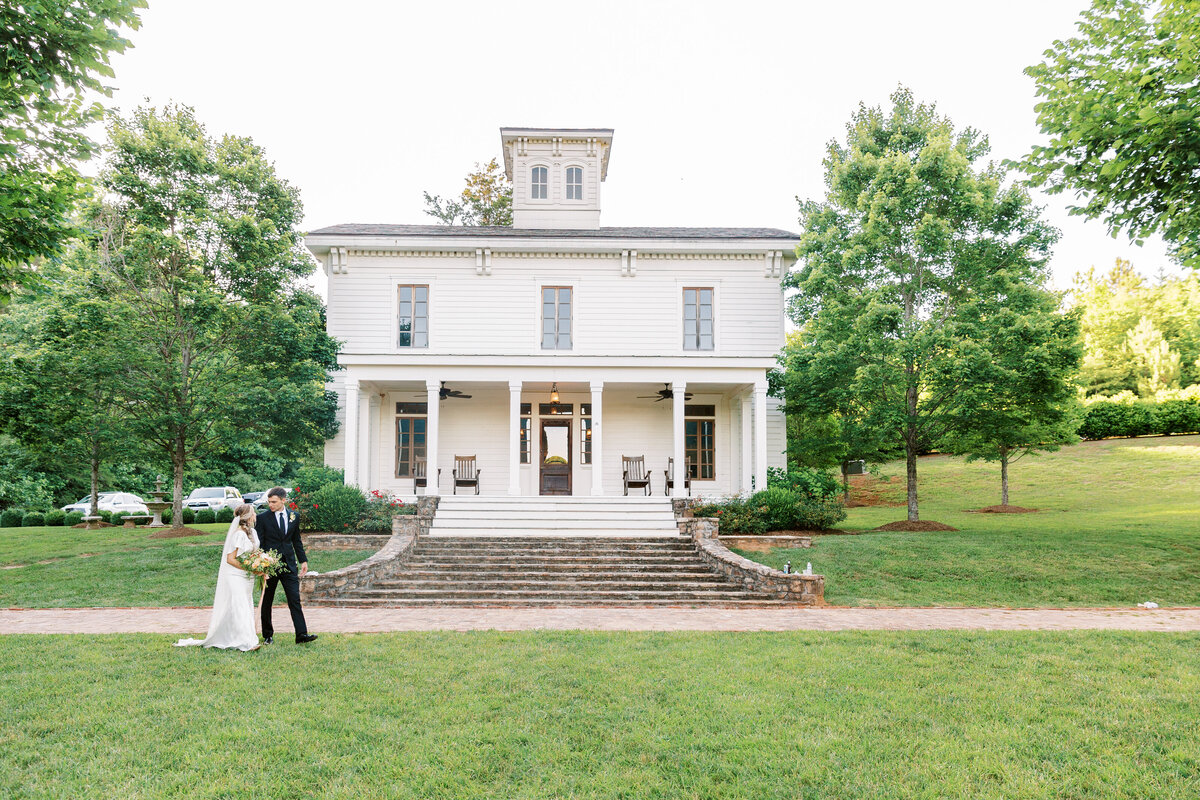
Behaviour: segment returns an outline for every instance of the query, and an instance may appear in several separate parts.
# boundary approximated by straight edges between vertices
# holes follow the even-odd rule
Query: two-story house
[[[429,225],[342,224],[315,231],[305,240],[328,274],[328,332],[343,343],[339,383],[341,430],[326,446],[326,463],[344,468],[347,483],[412,496],[418,469],[430,476],[426,492],[449,494],[455,455],[476,456],[482,495],[621,495],[623,456],[643,456],[655,494],[663,494],[668,461],[690,464],[693,494],[725,494],[765,487],[767,466],[784,466],[785,420],[767,394],[767,376],[784,341],[784,313],[780,279],[794,260],[795,234],[771,228],[600,227],[601,191],[610,164],[612,129],[501,129],[505,169],[513,187],[513,227],[460,227]],[[673,494],[684,493],[683,481],[675,480]]]

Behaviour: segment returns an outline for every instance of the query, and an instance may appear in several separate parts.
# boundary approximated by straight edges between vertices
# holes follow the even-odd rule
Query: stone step
[[[488,576],[466,580],[449,576],[424,576],[414,575],[401,580],[380,581],[372,585],[370,591],[415,589],[472,587],[478,589],[501,589],[588,590],[621,589],[632,587],[667,588],[674,590],[687,590],[706,589],[712,587],[741,588],[718,575],[708,574],[691,574],[663,580],[662,576],[630,576],[622,578],[585,576],[574,577],[517,575],[505,577],[501,576]]]
[[[490,505],[462,505],[440,506],[434,519],[450,517],[461,518],[527,516],[547,517],[582,518],[617,517],[630,515],[658,519],[667,518],[674,519],[673,511],[668,504],[661,507],[649,505],[608,506],[579,504],[553,508],[523,505],[500,506]]]
[[[402,600],[347,596],[338,598],[316,598],[306,601],[306,606],[370,608],[409,608],[413,607],[486,608],[522,607],[529,608],[638,608],[653,607],[724,608],[795,607],[792,602],[768,599],[735,599],[729,598],[688,601],[673,599],[656,600],[652,599],[588,601],[537,598],[475,599],[451,598],[410,598]]]
[[[412,562],[402,574],[430,573],[455,576],[464,579],[470,576],[520,574],[529,573],[567,575],[585,574],[598,575],[632,575],[655,574],[666,576],[698,572],[707,569],[705,565],[693,561],[668,564],[617,564],[597,565],[589,563],[570,563],[566,564],[528,563],[517,562],[487,565],[479,568],[468,567],[456,562]]]
[[[527,534],[531,537],[557,536],[564,538],[612,538],[660,536],[666,538],[679,537],[678,530],[656,529],[643,527],[624,529],[601,527],[592,528],[537,528]],[[480,538],[520,536],[523,529],[515,528],[505,528],[493,529],[478,527],[448,527],[444,528],[431,528],[427,538],[457,537],[475,537]]]
[[[467,560],[427,558],[418,556],[408,563],[408,569],[416,570],[421,569],[443,570],[469,574],[491,569],[499,569],[512,567],[535,571],[549,571],[565,568],[583,568],[598,571],[621,568],[654,569],[670,569],[681,566],[706,568],[697,560],[684,557],[658,557],[633,560],[612,558],[606,559],[582,556],[540,557],[536,559],[515,559],[499,557]]]
[[[711,589],[593,590],[582,591],[529,589],[521,590],[456,588],[452,589],[440,588],[416,589],[370,589],[348,592],[343,599],[366,598],[399,600],[416,599],[461,599],[502,601],[521,599],[585,600],[599,602],[610,600],[677,600],[682,601],[716,599],[756,599],[757,595],[738,588]]]
[[[550,542],[541,541],[528,545],[522,544],[518,541],[506,541],[501,544],[484,541],[476,543],[466,543],[456,540],[450,544],[435,540],[421,539],[416,546],[416,552],[420,554],[430,553],[451,554],[468,558],[478,555],[492,556],[507,555],[520,557],[533,556],[545,553],[586,555],[597,554],[614,554],[632,557],[649,556],[661,554],[694,554],[694,550],[683,541],[666,541],[658,545],[640,543],[626,547],[607,539],[604,543],[589,542],[585,544],[573,544],[568,541]]]
[[[678,535],[671,537],[652,536],[648,537],[625,537],[616,543],[604,538],[563,540],[557,537],[515,536],[492,536],[484,542],[475,537],[441,537],[436,540],[436,544],[443,547],[457,545],[473,548],[513,546],[530,547],[544,546],[559,547],[598,547],[628,549],[640,547],[651,547],[680,546],[692,550],[691,540]],[[430,541],[423,536],[419,543],[423,545]]]

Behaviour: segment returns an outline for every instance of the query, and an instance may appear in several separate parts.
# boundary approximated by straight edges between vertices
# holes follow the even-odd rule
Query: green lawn
[[[1183,634],[887,632],[736,634],[505,633],[479,632],[324,636],[310,648],[281,643],[251,654],[174,649],[167,636],[0,636],[0,796],[28,798],[751,798],[1188,798],[1200,797],[1200,636]]]
[[[1163,605],[1200,605],[1200,436],[1096,441],[1020,461],[1013,467],[1010,503],[1042,510],[1035,514],[1006,515],[966,513],[968,509],[999,503],[998,466],[943,456],[922,459],[919,465],[921,518],[950,524],[960,531],[941,533],[866,533],[856,536],[816,536],[813,548],[744,554],[772,566],[813,564],[814,570],[826,576],[826,601],[845,605],[1130,606],[1149,599]],[[864,531],[904,517],[903,507],[851,508],[843,529]],[[903,501],[903,463],[885,465],[881,472],[892,477],[892,497]]]
[[[115,527],[92,531],[62,527],[0,528],[0,607],[160,606],[165,605],[211,605],[227,523],[193,526],[214,533],[210,536],[152,540],[146,530]],[[365,559],[373,551],[315,551],[310,554],[310,568],[323,573]],[[276,605],[285,604],[282,592],[277,592]]]

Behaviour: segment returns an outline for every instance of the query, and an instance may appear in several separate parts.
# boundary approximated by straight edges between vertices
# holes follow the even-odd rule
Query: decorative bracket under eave
[[[492,272],[491,261],[492,254],[490,249],[476,248],[476,265],[475,267],[477,275],[485,275],[490,276]]]
[[[620,275],[627,277],[635,277],[637,273],[637,250],[623,250],[621,253],[621,258]]]
[[[765,255],[765,260],[764,277],[769,278],[781,278],[783,269],[783,255],[782,251],[768,251]]]
[[[331,247],[329,253],[329,270],[330,274],[348,274],[347,253],[346,248],[336,247]]]

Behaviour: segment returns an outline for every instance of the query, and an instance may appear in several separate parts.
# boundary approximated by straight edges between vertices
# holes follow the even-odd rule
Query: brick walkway
[[[591,608],[508,608],[451,609],[445,608],[373,609],[349,608],[312,608],[304,611],[311,631],[319,633],[341,633],[450,630],[755,631],[820,630],[1058,630],[1091,629],[1151,631],[1200,631],[1200,608],[1137,609],[829,608],[763,609]],[[22,609],[0,610],[0,634],[33,633],[203,633],[208,624],[209,608],[164,608]],[[286,609],[277,608],[273,614],[278,633],[286,634],[292,630]]]

